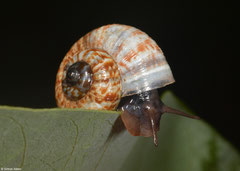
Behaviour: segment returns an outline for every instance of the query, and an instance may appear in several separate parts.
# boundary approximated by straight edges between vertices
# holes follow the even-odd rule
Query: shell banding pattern
[[[90,32],[78,40],[71,48],[64,58],[60,66],[57,76],[56,87],[55,85],[57,104],[61,107],[82,107],[90,109],[100,109],[100,104],[95,102],[100,102],[99,99],[116,99],[114,97],[127,96],[159,88],[175,82],[170,68],[164,56],[162,51],[155,42],[145,33],[134,27],[118,24],[113,24],[100,27]],[[118,64],[113,68],[118,68],[119,73],[116,70],[109,80],[115,80],[115,82],[119,82],[121,85],[116,86],[115,83],[111,84],[117,87],[113,90],[120,90],[120,95],[115,92],[109,94],[104,98],[102,94],[104,94],[104,88],[108,88],[105,86],[111,83],[106,83],[101,90],[98,86],[95,86],[96,80],[96,76],[93,76],[93,80],[91,88],[83,98],[77,101],[71,103],[68,99],[66,99],[62,92],[62,78],[64,75],[64,67],[68,64],[69,60],[72,64],[78,60],[84,60],[76,55],[85,53],[89,50],[97,50],[107,56],[107,59],[112,57],[112,63]],[[117,106],[115,102],[111,107],[105,107],[101,109],[114,109],[113,106]],[[84,103],[90,103],[90,100],[95,98],[94,104],[81,104]],[[90,63],[94,75],[95,70]],[[102,91],[103,93],[98,94],[99,98],[96,94]],[[101,100],[102,103],[109,103]],[[93,65],[101,65],[95,63]],[[94,90],[95,94],[91,91]],[[104,80],[107,80],[106,76]],[[113,87],[109,87],[110,90]]]
[[[165,86],[174,82],[174,79],[170,68],[164,56],[162,51],[159,47],[154,40],[153,40],[145,33],[134,27],[125,25],[116,24],[112,24],[103,26],[92,31],[87,34],[74,44],[71,49],[66,56],[70,56],[80,51],[88,49],[101,49],[107,52],[114,60],[117,64],[120,72],[121,77],[122,91],[122,96],[126,96],[140,93],[146,91],[156,89]]]
[[[120,74],[117,65],[114,61],[109,54],[101,50],[92,49],[94,50],[85,50],[80,52],[73,56],[69,56],[63,60],[58,71],[55,89],[56,93],[57,104],[59,107],[76,108],[97,109],[101,109],[112,110],[116,108],[120,100],[121,94],[121,85]],[[91,84],[88,80],[89,88],[85,91],[81,91],[80,88],[76,89],[76,86],[68,87],[65,82],[69,68],[79,63],[84,62],[90,65],[92,72],[92,77]],[[79,93],[83,93],[78,97]],[[74,91],[79,90],[77,93]]]

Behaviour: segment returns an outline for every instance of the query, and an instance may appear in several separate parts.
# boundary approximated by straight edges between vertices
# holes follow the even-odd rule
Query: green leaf
[[[96,170],[113,171],[117,170],[132,171],[158,170],[169,171],[240,171],[240,158],[238,152],[212,128],[202,120],[195,120],[174,115],[166,114],[162,117],[159,135],[159,146],[156,148],[153,144],[152,138],[136,137],[131,136],[126,130],[121,132],[122,125],[118,118],[120,113],[111,111],[100,111],[73,109],[34,109],[10,107],[1,106],[0,109],[0,168],[21,168],[25,171],[45,171],[49,170],[58,171],[64,170],[71,171],[75,170],[92,171]],[[163,96],[162,100],[169,106],[191,113],[172,93],[166,92]]]

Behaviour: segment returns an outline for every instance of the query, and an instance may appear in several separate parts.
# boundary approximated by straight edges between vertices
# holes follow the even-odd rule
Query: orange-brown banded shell
[[[133,27],[119,24],[112,24],[100,27],[90,32],[81,38],[73,45],[64,58],[60,66],[57,76],[56,85],[55,89],[56,93],[57,105],[60,107],[64,107],[94,109],[113,109],[117,107],[121,96],[128,96],[163,87],[174,82],[174,79],[170,68],[161,49],[158,46],[155,41],[150,38],[147,34]],[[91,68],[94,74],[90,89],[80,100],[69,100],[66,98],[62,89],[62,83],[64,75],[64,70],[65,66],[70,65],[79,60],[85,61],[91,65]]]
[[[119,71],[120,71],[122,88],[122,96],[127,96],[163,87],[174,82],[174,79],[170,68],[161,49],[159,47],[154,40],[153,40],[145,33],[138,29],[134,27],[125,25],[117,24],[112,24],[100,27],[88,33],[75,43],[65,57],[76,55],[74,54],[78,53],[83,50],[92,49],[100,49],[106,51],[113,59],[117,63]]]
[[[56,95],[57,105],[60,107],[75,108],[98,109],[112,110],[116,108],[120,100],[121,96],[121,80],[117,65],[109,54],[101,50],[92,49],[90,50],[84,50],[72,56],[66,56],[63,60],[58,71],[57,76],[55,89]],[[92,79],[92,83],[90,89],[85,96],[78,100],[71,100],[64,95],[62,83],[66,76],[66,66],[70,66],[79,61],[84,61],[90,65],[93,73]]]

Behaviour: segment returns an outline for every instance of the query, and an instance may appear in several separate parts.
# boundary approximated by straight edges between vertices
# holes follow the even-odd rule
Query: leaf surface
[[[108,111],[101,111],[74,109],[33,109],[1,106],[0,109],[0,168],[21,168],[25,171],[37,170],[42,171],[50,170],[57,171],[65,170],[70,171],[76,170],[91,171],[116,171],[120,170],[129,171],[161,170],[168,171],[240,171],[240,158],[238,152],[210,126],[202,120],[194,120],[174,115],[167,114],[163,115],[161,122],[159,135],[159,146],[156,148],[153,144],[152,138],[136,137],[131,136],[124,128],[119,117],[120,112]],[[162,98],[163,102],[168,105],[184,111],[190,113],[192,112],[170,92],[165,92]]]

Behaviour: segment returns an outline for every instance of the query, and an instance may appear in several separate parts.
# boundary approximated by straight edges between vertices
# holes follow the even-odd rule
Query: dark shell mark
[[[69,67],[65,68],[66,76],[63,80],[62,83],[63,92],[67,99],[75,101],[80,99],[83,97],[84,97],[91,87],[93,79],[92,80],[93,73],[90,65],[87,63],[83,61],[80,61],[75,63],[70,66],[66,65],[67,66]]]

